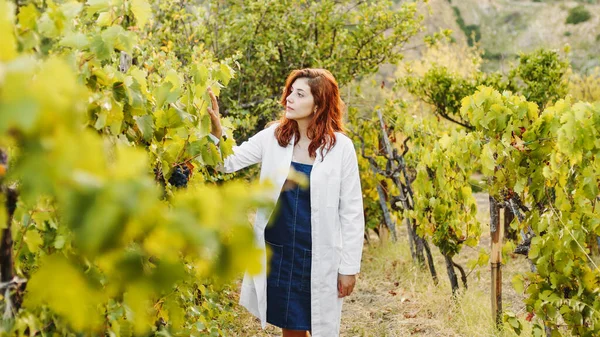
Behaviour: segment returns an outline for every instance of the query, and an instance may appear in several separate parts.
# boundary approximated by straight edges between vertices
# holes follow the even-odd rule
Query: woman
[[[267,246],[272,253],[268,268],[258,275],[252,276],[246,273],[242,285],[240,303],[261,320],[263,329],[267,322],[282,328],[284,337],[306,336],[321,337],[338,336],[343,298],[352,293],[359,270],[362,252],[364,224],[362,197],[356,154],[351,140],[342,133],[342,115],[343,103],[340,98],[338,85],[331,73],[322,69],[294,70],[287,78],[281,101],[286,113],[281,118],[234,149],[234,153],[224,159],[221,171],[232,172],[253,164],[261,163],[260,179],[274,182],[272,197],[277,206],[273,212],[261,209],[257,213],[254,226],[255,239],[260,248]],[[213,106],[209,110],[212,122],[211,138],[217,143],[222,133],[216,96],[209,90]],[[305,191],[287,179],[291,167],[309,176],[309,188]],[[266,253],[262,259],[263,267],[267,265]]]

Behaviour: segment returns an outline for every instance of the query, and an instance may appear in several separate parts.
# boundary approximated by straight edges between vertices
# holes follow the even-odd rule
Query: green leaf
[[[60,40],[59,44],[62,46],[68,47],[76,49],[83,49],[87,48],[90,44],[90,43],[86,35],[80,32],[75,32],[77,33],[70,33],[66,35]]]
[[[113,83],[112,88],[113,96],[116,101],[124,103],[129,102],[128,90],[126,88],[123,82],[119,81]]]
[[[88,5],[87,10],[89,15],[95,14],[95,13],[108,11],[110,7],[110,0],[88,0],[86,4]]]
[[[66,22],[67,21],[71,21],[75,19],[81,12],[83,9],[83,4],[75,1],[70,1],[60,5],[60,10],[62,14],[64,14]]]
[[[225,158],[233,154],[233,146],[235,146],[235,143],[231,137],[226,137],[228,138],[223,140],[219,143],[219,147],[221,154],[222,158]]]
[[[142,87],[137,80],[133,80],[131,84],[127,87],[128,97],[129,98],[128,102],[131,107],[131,114],[135,116],[144,115],[147,113],[145,104],[146,102],[145,98],[141,91]]]
[[[133,327],[133,323],[127,320],[122,319],[118,321],[119,331],[119,337],[133,337],[134,335]]]
[[[102,129],[103,128],[107,125],[107,113],[106,111],[102,111],[97,114],[97,119],[94,125],[94,128],[98,130]]]
[[[171,128],[176,128],[182,126],[183,126],[185,121],[190,119],[192,117],[184,111],[176,107],[172,107],[168,109],[166,113],[167,123],[166,125]]]
[[[479,242],[477,238],[475,237],[468,237],[464,243],[466,246],[473,247],[477,246],[477,245]]]
[[[517,318],[513,317],[514,318],[509,318],[508,320],[511,325],[514,329],[519,329],[520,327],[520,323]]]
[[[199,137],[203,137],[207,136],[210,132],[211,126],[211,122],[210,117],[207,113],[201,117],[200,124],[198,130],[198,135]]]
[[[156,101],[156,105],[158,109],[162,108],[164,104],[168,104],[172,103],[176,101],[180,94],[181,93],[177,90],[172,91],[173,87],[172,83],[165,81],[158,87],[154,90],[154,94]]]
[[[527,183],[527,178],[523,177],[518,179],[514,187],[514,191],[519,194],[523,192],[525,187]]]
[[[234,71],[227,64],[221,63],[218,74],[217,73],[217,78],[222,81],[226,87],[233,76]]]
[[[488,176],[492,176],[494,175],[494,171],[496,164],[495,162],[493,150],[491,148],[489,143],[483,146],[480,159],[481,159],[482,170],[484,174]]]
[[[37,229],[44,230],[46,227],[46,222],[49,222],[51,219],[51,214],[48,212],[34,212],[31,218],[34,222]]]
[[[524,280],[522,275],[516,274],[518,275],[513,276],[512,280],[511,280],[513,287],[518,294],[522,294],[524,291]]]
[[[187,152],[190,157],[195,157],[200,154],[202,153],[202,149],[205,148],[209,138],[203,138],[203,139],[191,142],[189,144],[187,148]]]
[[[101,35],[103,40],[106,44],[114,46],[116,49],[124,51],[131,54],[133,46],[136,42],[136,36],[133,32],[125,31],[123,27],[119,25],[113,25],[103,31]]]
[[[596,198],[599,193],[598,188],[598,184],[596,181],[597,170],[596,172],[590,167],[584,167],[582,174],[582,180],[583,190],[587,199],[592,200]]]
[[[110,59],[112,51],[114,47],[111,43],[107,43],[100,35],[95,35],[92,40],[90,44],[90,49],[96,56],[100,61]]]
[[[55,239],[54,244],[54,248],[58,249],[62,249],[64,247],[66,240],[65,236],[61,235],[58,235]]]
[[[130,68],[129,73],[133,78],[135,80],[133,84],[132,82],[131,88],[135,84],[139,85],[139,89],[142,94],[147,92],[148,88],[146,79],[147,75],[147,73],[136,66],[135,65]]]
[[[58,37],[59,33],[59,31],[55,23],[50,17],[48,13],[46,12],[47,13],[43,13],[41,17],[38,21],[38,30],[41,35],[48,38],[54,38]]]
[[[145,141],[149,141],[152,139],[154,130],[153,123],[153,119],[151,115],[145,115],[143,116],[135,116],[134,118],[136,122],[136,124],[140,130]]]
[[[208,68],[203,64],[200,64],[197,69],[197,70],[194,75],[195,84],[200,86],[204,86],[205,85],[207,80],[208,80],[209,72]],[[199,93],[202,94],[204,93]]]
[[[532,244],[529,251],[528,257],[533,260],[534,259],[535,259],[539,256],[540,248],[539,250],[539,245],[536,245]]]
[[[9,128],[15,127],[23,131],[28,132],[32,130],[35,126],[35,124],[39,117],[40,111],[39,103],[37,101],[29,99],[18,99],[20,100],[12,101],[8,100],[0,103],[0,134]]]
[[[164,142],[163,152],[163,156],[162,158],[168,162],[168,164],[174,163],[177,159],[178,156],[185,147],[185,140],[178,138],[172,140],[168,140]],[[167,165],[166,169],[164,170],[166,174],[166,172],[171,169],[172,166]]]
[[[179,90],[182,84],[182,80],[176,70],[171,68],[167,72],[165,79],[166,82],[170,82],[175,90]]]
[[[220,162],[221,158],[217,148],[214,143],[210,142],[208,142],[206,147],[202,150],[202,160],[205,165],[213,166]]]
[[[168,124],[167,116],[165,111],[163,110],[158,110],[154,112],[155,127],[157,131],[158,130],[165,128]]]

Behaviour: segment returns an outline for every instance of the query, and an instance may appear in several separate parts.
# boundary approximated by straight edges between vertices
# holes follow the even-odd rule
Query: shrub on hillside
[[[569,11],[568,18],[567,16],[566,23],[569,24],[578,24],[582,22],[588,21],[591,17],[591,13],[582,5],[578,5],[578,6],[571,8]]]
[[[466,25],[462,16],[459,8],[453,5],[454,14],[455,12],[456,21],[460,28],[464,33],[467,38],[467,43],[468,41],[469,46],[472,46],[481,39],[481,35],[480,26],[474,24]]]

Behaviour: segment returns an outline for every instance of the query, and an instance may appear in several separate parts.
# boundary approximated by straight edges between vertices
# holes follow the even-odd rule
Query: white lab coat
[[[322,158],[319,148],[310,176],[312,254],[311,281],[311,325],[313,337],[333,337],[339,335],[343,299],[338,298],[337,283],[338,273],[345,275],[359,274],[364,235],[364,219],[362,195],[356,153],[351,139],[341,133],[336,133],[336,145]],[[289,173],[295,139],[286,147],[282,147],[278,144],[274,132],[278,124],[278,122],[261,131],[240,145],[233,148],[233,154],[225,158],[220,170],[229,173],[257,163],[261,163],[260,181],[270,180],[273,184],[271,196],[274,204],[278,198],[283,185]],[[240,298],[240,304],[247,308],[251,313],[260,319],[262,327],[266,328],[266,311],[267,305],[266,292],[266,254],[263,253],[261,262],[263,267],[260,274],[252,276],[246,273],[243,280]],[[256,215],[254,226],[254,235],[258,247],[265,249],[264,231],[271,214],[268,210],[259,209]]]

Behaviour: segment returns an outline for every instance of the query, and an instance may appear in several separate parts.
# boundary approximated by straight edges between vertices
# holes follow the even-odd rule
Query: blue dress
[[[278,198],[276,207],[265,230],[265,241],[272,254],[268,264],[267,275],[267,322],[278,327],[293,330],[311,330],[311,280],[311,251],[312,245],[311,228],[310,188],[304,189],[287,181]],[[295,170],[305,174],[310,178],[312,165],[292,162],[292,166]]]

